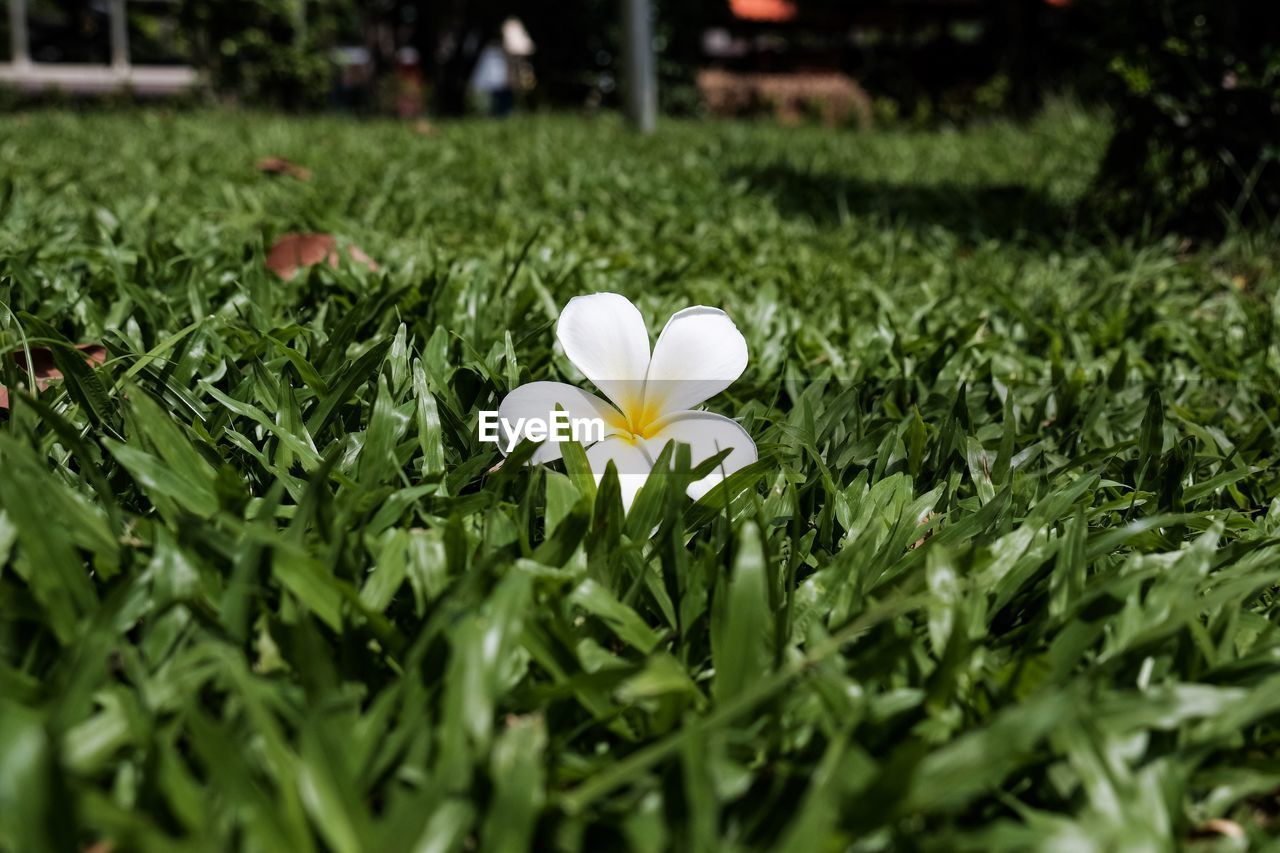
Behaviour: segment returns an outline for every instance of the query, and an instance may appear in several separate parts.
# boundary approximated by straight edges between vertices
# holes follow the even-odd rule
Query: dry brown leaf
[[[908,547],[912,550],[919,548],[931,537],[935,531],[930,530]],[[939,514],[930,510],[918,520],[918,525],[926,524]]]
[[[299,268],[311,266],[326,260],[331,266],[337,267],[336,242],[332,236],[325,234],[294,234],[282,235],[271,248],[266,261],[267,267],[285,280],[291,279]]]
[[[414,125],[414,131],[420,135],[431,137],[435,136],[437,132],[433,124],[425,119],[419,119]]]
[[[294,163],[284,158],[272,156],[259,159],[255,166],[260,172],[271,175],[284,175],[303,181],[308,181],[311,176],[311,170],[307,168]]]
[[[1214,818],[1203,823],[1198,829],[1201,833],[1221,835],[1237,840],[1242,840],[1246,837],[1242,827],[1234,821],[1221,818]]]
[[[348,253],[353,260],[366,266],[373,271],[379,270],[378,264],[357,246],[351,245],[347,247]]]
[[[24,351],[14,351],[13,356],[20,369],[26,371],[31,368],[36,387],[43,391],[51,381],[63,379],[63,373],[56,367],[52,350],[46,347],[31,347],[30,352],[30,366]],[[100,344],[88,343],[76,345],[76,349],[80,351],[86,363],[91,367],[101,366],[106,361],[107,353],[106,347]]]
[[[337,243],[332,235],[315,233],[309,234],[284,234],[274,242],[266,260],[266,266],[284,280],[290,280],[300,269],[324,262],[335,268],[339,262]],[[349,245],[346,250],[351,259],[375,271],[379,266],[357,246]]]

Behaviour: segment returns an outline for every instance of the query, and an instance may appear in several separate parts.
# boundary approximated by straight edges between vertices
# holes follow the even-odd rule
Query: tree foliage
[[[1099,41],[1092,52],[1106,72],[1104,89],[1114,109],[1115,133],[1102,166],[1097,202],[1122,221],[1133,222],[1145,219],[1195,231],[1220,230],[1225,219],[1267,226],[1280,223],[1280,6],[1274,3],[1198,0],[1085,0],[1081,10],[1094,16],[1089,30]]]

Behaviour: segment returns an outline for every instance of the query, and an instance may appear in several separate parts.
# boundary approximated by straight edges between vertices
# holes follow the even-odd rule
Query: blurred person
[[[331,52],[331,59],[337,70],[333,83],[330,100],[333,105],[341,109],[356,110],[366,109],[369,105],[373,80],[373,68],[372,55],[368,48],[360,45],[335,47]]]
[[[516,93],[530,90],[534,82],[533,69],[527,58],[535,52],[535,45],[520,20],[510,16],[501,25],[500,38],[489,41],[481,50],[470,80],[470,88],[478,95],[488,100],[489,113],[497,118],[508,115],[514,110]]]
[[[425,85],[421,71],[418,51],[412,47],[402,47],[397,52],[396,91],[396,110],[399,118],[404,119],[421,117],[424,106]]]

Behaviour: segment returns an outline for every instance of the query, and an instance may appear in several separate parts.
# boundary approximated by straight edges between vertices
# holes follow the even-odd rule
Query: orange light
[[[792,20],[796,14],[796,6],[788,0],[730,0],[730,8],[735,17],[746,20],[779,22]]]

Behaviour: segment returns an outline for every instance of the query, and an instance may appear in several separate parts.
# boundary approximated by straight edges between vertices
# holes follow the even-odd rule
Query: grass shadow
[[[923,183],[902,183],[878,179],[864,179],[841,174],[810,173],[783,163],[733,167],[725,176],[732,181],[745,180],[752,190],[770,199],[779,212],[788,217],[806,217],[818,224],[841,224],[851,219],[862,218],[880,222],[896,222],[921,231],[941,227],[965,238],[1038,241],[1061,238],[1075,230],[1074,211],[1036,188],[1010,183],[977,185],[951,181]]]

